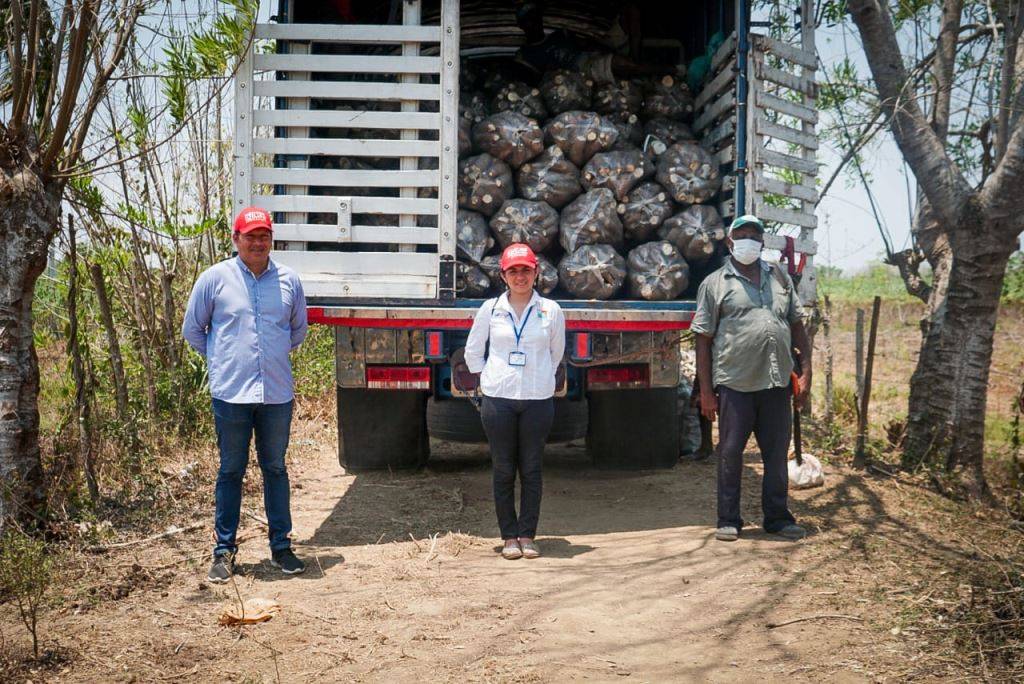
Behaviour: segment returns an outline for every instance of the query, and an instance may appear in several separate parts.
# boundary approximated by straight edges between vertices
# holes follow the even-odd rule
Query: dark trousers
[[[282,404],[235,404],[213,399],[213,411],[220,457],[220,463],[215,492],[216,506],[215,517],[216,553],[235,552],[237,548],[235,540],[240,514],[243,478],[248,464],[251,439],[254,434],[258,461],[263,477],[264,508],[269,526],[269,540],[272,551],[290,548],[289,536],[291,529],[289,480],[285,462],[285,455],[288,445],[293,405],[292,401]]]
[[[543,448],[552,425],[554,413],[553,399],[533,400],[514,400],[484,396],[481,408],[481,418],[488,439],[493,467],[493,489],[497,516],[502,538],[535,537],[539,518],[542,490],[542,470]],[[518,518],[515,506],[515,483],[517,470],[519,475],[521,494]]]
[[[744,449],[752,431],[760,448],[764,469],[762,488],[763,528],[769,532],[775,532],[796,521],[788,509],[788,477],[787,462],[792,420],[791,387],[776,388],[752,392],[740,392],[719,385],[718,393],[719,433],[718,456],[718,487],[717,500],[718,526],[735,526],[738,530],[744,524],[740,514],[741,488]]]

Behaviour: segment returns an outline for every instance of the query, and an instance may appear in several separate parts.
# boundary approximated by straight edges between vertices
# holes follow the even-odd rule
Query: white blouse
[[[510,304],[507,293],[484,302],[476,314],[465,349],[465,359],[470,372],[481,373],[481,390],[485,396],[521,400],[546,399],[552,397],[555,391],[555,374],[564,354],[565,344],[565,318],[560,306],[555,301],[544,298],[535,292],[523,313],[523,319],[518,318]],[[489,340],[489,349],[486,360],[484,354]],[[522,330],[517,342],[516,330]],[[514,365],[510,361],[523,364]]]

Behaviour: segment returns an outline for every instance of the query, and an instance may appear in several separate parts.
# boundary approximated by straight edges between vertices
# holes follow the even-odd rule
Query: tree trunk
[[[937,274],[917,367],[911,379],[907,435],[903,457],[904,467],[930,464],[957,472],[971,495],[985,496],[988,492],[983,471],[984,435],[989,372],[1000,296],[1006,265],[1016,244],[996,237],[1004,231],[982,223],[980,207],[972,207],[964,213],[977,217],[975,230],[959,230],[960,237],[952,247],[949,269]]]
[[[38,402],[39,382],[38,362],[34,347],[32,306],[36,281],[46,267],[48,248],[57,230],[62,189],[58,183],[39,178],[23,160],[8,157],[0,160],[0,526],[13,517],[32,524],[44,514],[46,496],[38,438],[39,424]],[[8,131],[2,131],[3,143],[10,143]],[[21,147],[21,143],[13,143],[8,149]]]
[[[107,338],[115,396],[118,419],[125,427],[130,423],[127,386],[120,343],[114,322],[110,300],[107,292],[105,276],[101,264],[93,262],[90,267],[90,272],[99,305],[100,317]]]

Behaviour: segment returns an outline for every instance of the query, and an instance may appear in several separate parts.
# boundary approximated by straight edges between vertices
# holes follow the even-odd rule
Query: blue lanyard
[[[516,328],[515,321],[512,313],[508,312],[508,316],[512,325],[516,340],[516,348],[519,348],[521,339],[527,323],[532,312],[532,304],[526,312],[519,328]]]

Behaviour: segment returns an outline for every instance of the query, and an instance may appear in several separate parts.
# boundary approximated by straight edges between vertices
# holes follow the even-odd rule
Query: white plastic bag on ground
[[[824,482],[823,468],[820,460],[811,454],[806,453],[802,454],[802,464],[798,465],[795,458],[788,461],[788,475],[790,487],[797,489],[802,489],[823,486]]]

